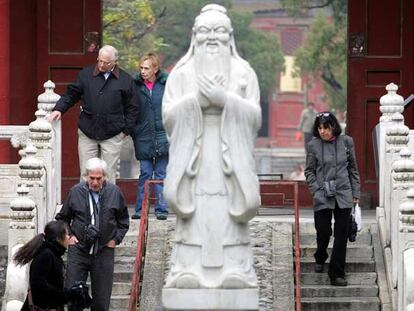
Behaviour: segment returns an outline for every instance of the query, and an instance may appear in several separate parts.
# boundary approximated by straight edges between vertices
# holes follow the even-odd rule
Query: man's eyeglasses
[[[330,116],[330,112],[320,112],[322,113],[317,113],[317,115],[315,115],[319,118],[322,117],[329,117]]]
[[[108,62],[104,61],[99,59],[97,59],[97,62],[106,66],[110,66],[113,62],[114,61]]]

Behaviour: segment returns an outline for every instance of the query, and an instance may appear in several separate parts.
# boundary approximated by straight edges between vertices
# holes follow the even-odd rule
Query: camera
[[[92,300],[90,296],[89,295],[89,289],[85,282],[83,281],[78,281],[74,283],[74,284],[68,291],[71,298],[71,306],[75,306],[79,309],[89,308],[92,302]]]
[[[324,191],[325,195],[325,197],[330,198],[335,197],[336,195],[336,184],[335,180],[331,180],[329,181],[324,181],[323,186]]]
[[[99,237],[100,233],[99,234],[99,230],[95,225],[91,224],[89,224],[84,227],[83,242],[87,244],[88,245],[92,246],[96,241]]]

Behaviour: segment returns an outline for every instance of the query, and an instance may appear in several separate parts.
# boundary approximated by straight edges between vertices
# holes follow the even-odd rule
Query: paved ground
[[[261,219],[265,219],[267,218],[272,220],[279,221],[294,222],[294,210],[290,208],[260,208],[258,214],[255,219],[257,218]],[[376,209],[362,209],[362,219],[363,223],[376,223]],[[299,210],[300,222],[313,222],[313,210],[309,208]],[[150,210],[150,218],[155,218],[154,211],[152,207]],[[132,207],[128,209],[131,216],[135,210]],[[175,215],[170,212],[169,219],[174,219]]]

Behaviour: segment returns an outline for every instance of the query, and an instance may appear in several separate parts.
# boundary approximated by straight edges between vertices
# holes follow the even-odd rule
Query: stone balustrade
[[[404,109],[404,98],[397,94],[398,86],[392,83],[386,86],[387,94],[380,98],[380,110],[382,114],[379,121],[378,153],[379,157],[379,205],[377,209],[377,217],[385,262],[388,282],[394,310],[409,310],[414,304],[414,192],[414,161],[411,156],[414,150],[413,140],[414,132],[405,125],[402,113]]]
[[[54,93],[55,84],[48,80],[44,85],[46,91],[38,96],[38,109],[35,113],[36,119],[28,125],[16,126],[0,126],[0,139],[8,139],[14,148],[19,148],[21,159],[18,164],[12,164],[0,165],[0,182],[6,183],[12,181],[11,184],[17,186],[8,188],[9,192],[5,193],[8,200],[9,212],[4,216],[9,216],[8,249],[8,260],[5,294],[3,300],[3,310],[20,310],[26,297],[28,280],[28,266],[16,266],[11,259],[16,251],[36,234],[43,231],[44,225],[54,217],[57,207],[61,202],[61,121],[50,123],[45,118],[49,115],[60,96]],[[7,171],[8,174],[1,174],[2,171]],[[0,201],[0,214],[2,209]]]

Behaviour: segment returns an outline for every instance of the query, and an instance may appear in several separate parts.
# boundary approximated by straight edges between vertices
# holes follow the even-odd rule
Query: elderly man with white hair
[[[98,158],[92,158],[85,162],[84,180],[71,188],[61,210],[56,216],[56,220],[62,220],[68,223],[71,237],[69,242],[65,288],[71,288],[78,281],[86,281],[89,273],[91,278],[92,300],[91,310],[108,310],[111,296],[114,266],[114,252],[115,246],[121,243],[129,228],[129,216],[123,195],[117,186],[106,180],[106,163]],[[82,310],[79,306],[71,304],[68,310]]]
[[[105,45],[100,49],[96,64],[85,68],[79,72],[76,82],[68,85],[67,90],[58,101],[48,119],[50,121],[60,119],[62,115],[80,100],[80,112],[78,124],[78,148],[80,171],[83,172],[85,168],[85,163],[89,158],[100,157],[108,164],[108,179],[115,184],[116,176],[116,170],[124,138],[132,132],[138,115],[138,104],[133,80],[128,73],[118,67],[118,52],[113,46]]]

